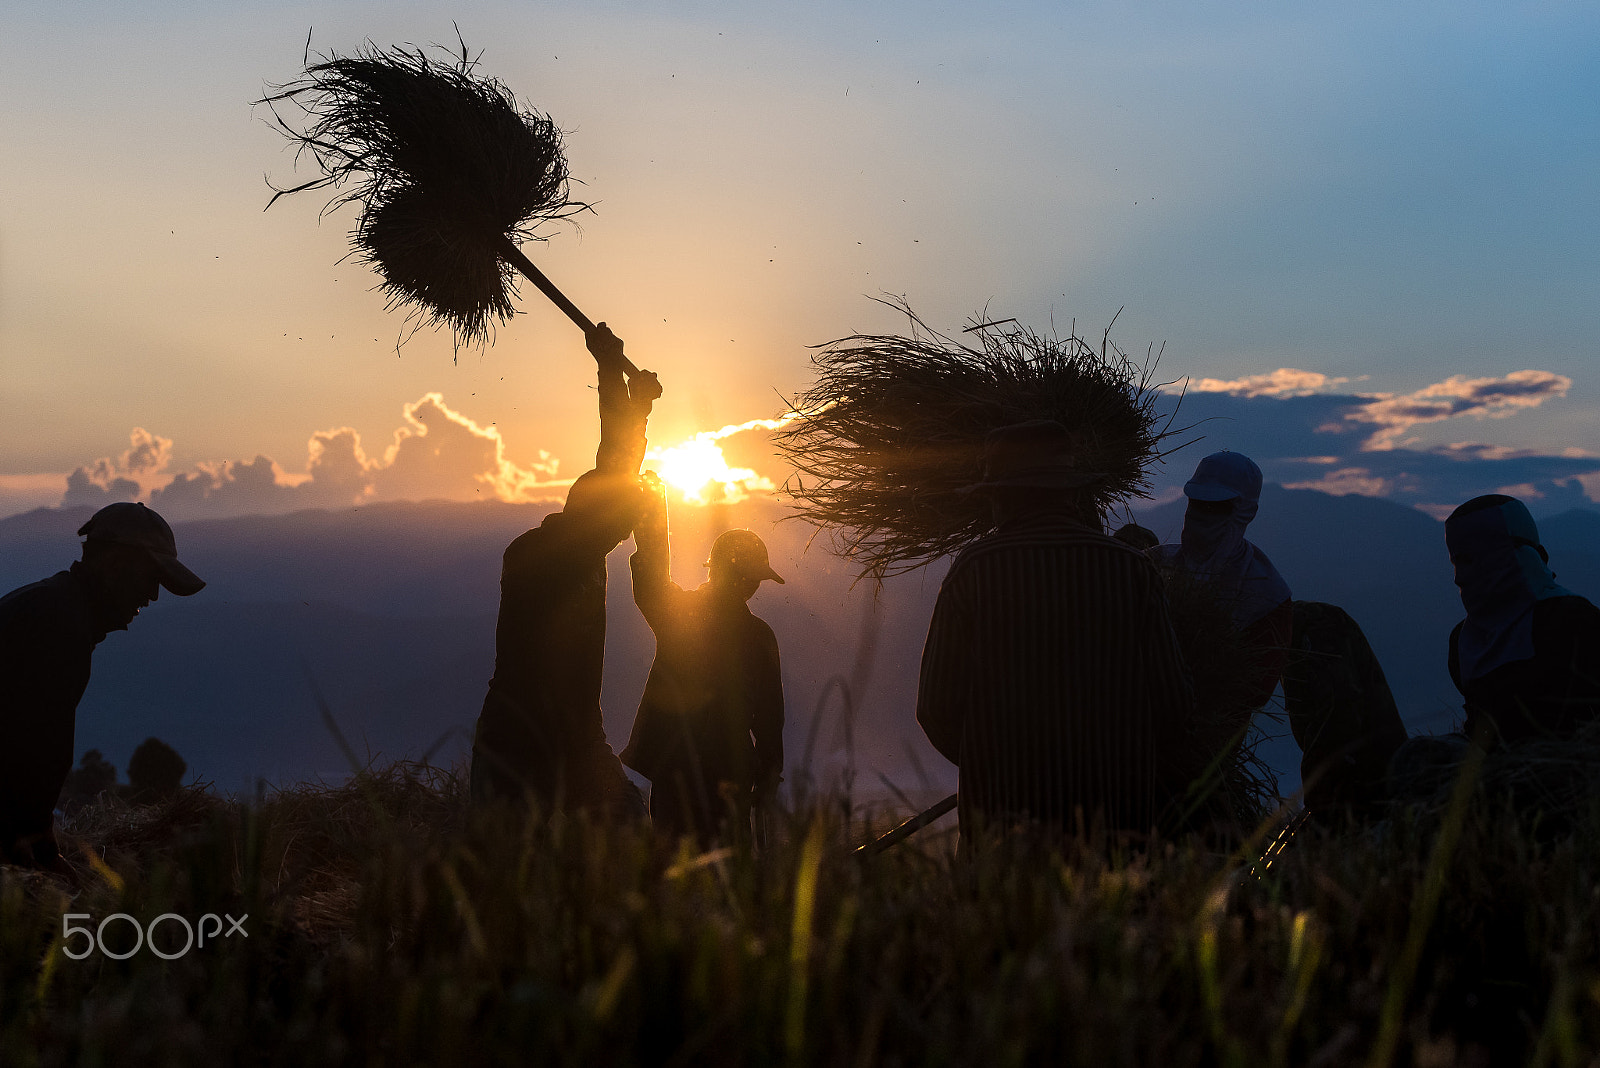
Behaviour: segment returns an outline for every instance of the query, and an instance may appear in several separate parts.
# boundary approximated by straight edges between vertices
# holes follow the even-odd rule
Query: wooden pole
[[[538,268],[528,258],[510,238],[504,238],[501,248],[501,255],[527,278],[587,335],[595,329],[595,323],[588,317]],[[625,371],[630,377],[638,372],[638,368],[624,355],[623,360]]]
[[[854,850],[854,855],[865,858],[876,855],[950,812],[957,805],[958,795],[952,794],[924,811],[913,816],[899,825]]]

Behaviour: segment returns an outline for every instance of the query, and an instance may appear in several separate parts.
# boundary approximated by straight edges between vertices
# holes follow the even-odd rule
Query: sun
[[[749,468],[729,466],[718,441],[733,435],[757,429],[779,430],[797,417],[799,413],[792,413],[777,419],[756,419],[710,431],[701,431],[682,443],[664,448],[651,448],[645,458],[647,467],[657,472],[665,483],[677,491],[686,502],[699,505],[737,502],[753,494],[774,492],[776,488],[772,481]]]
[[[713,500],[739,500],[759,483],[764,488],[770,484],[750,469],[729,467],[719,445],[707,435],[698,435],[684,443],[660,450],[652,456],[653,466],[667,484],[677,490],[687,502],[705,504]]]

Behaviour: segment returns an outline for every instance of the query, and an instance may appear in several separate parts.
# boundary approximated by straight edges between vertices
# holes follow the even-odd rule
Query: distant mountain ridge
[[[229,790],[248,788],[258,776],[277,781],[344,776],[351,768],[318,711],[313,691],[320,692],[361,759],[429,756],[441,764],[464,759],[493,662],[501,553],[513,538],[541,521],[553,506],[431,501],[175,524],[180,555],[209,585],[192,599],[162,596],[124,633],[113,634],[96,650],[94,675],[79,710],[77,751],[97,747],[120,766],[142,738],[155,734],[176,747],[196,773]],[[902,786],[916,786],[918,761],[934,772],[941,760],[922,741],[911,712],[920,645],[941,569],[895,582],[895,595],[875,608],[869,583],[851,589],[854,575],[820,547],[804,551],[811,529],[777,521],[783,510],[768,500],[738,505],[675,509],[673,520],[674,575],[685,587],[699,584],[711,539],[728,526],[751,526],[768,539],[774,566],[792,582],[765,586],[751,604],[782,639],[792,767],[806,752],[813,711],[827,698],[811,764],[817,776],[843,774],[851,761],[847,741],[876,746]],[[607,671],[603,699],[608,737],[619,750],[627,736],[653,653],[653,638],[632,602],[626,543],[611,555]],[[43,509],[0,521],[0,591],[63,569],[79,554],[76,531],[90,511]],[[884,729],[857,735],[845,728],[845,700],[830,679],[851,680],[850,701]],[[864,662],[857,652],[864,627],[878,634],[877,653]],[[948,770],[931,789],[954,782]]]
[[[247,789],[257,776],[277,781],[344,776],[350,767],[317,710],[313,689],[321,693],[359,756],[463,759],[492,665],[500,556],[508,541],[543,518],[552,505],[434,502],[177,523],[180,554],[210,585],[193,599],[165,596],[96,651],[94,677],[80,709],[77,749],[99,748],[121,767],[136,744],[152,734],[174,744],[195,773],[227,789]],[[954,785],[954,771],[926,745],[913,716],[922,639],[946,562],[889,581],[879,598],[825,547],[826,534],[807,552],[811,528],[781,519],[784,507],[764,499],[734,506],[673,510],[674,576],[686,587],[698,583],[711,538],[726,526],[750,526],[769,540],[775,567],[791,582],[764,586],[751,607],[773,625],[783,647],[791,769],[802,763],[816,709],[823,709],[810,765],[817,776],[838,778],[853,769],[859,789],[881,793],[880,775],[902,788],[933,792]],[[1445,669],[1445,642],[1461,611],[1438,521],[1386,500],[1268,487],[1249,536],[1271,556],[1299,598],[1340,603],[1364,626],[1412,730],[1448,730],[1460,708]],[[608,736],[618,749],[625,740],[653,650],[652,637],[631,602],[626,544],[612,555],[605,710]],[[90,511],[43,509],[0,520],[0,592],[44,576],[78,557],[76,530]],[[1540,529],[1561,582],[1577,593],[1600,598],[1600,513],[1579,509],[1543,520]],[[1177,540],[1184,501],[1135,510],[1138,520],[1168,540]],[[1298,753],[1281,742],[1268,750],[1286,781],[1294,781]],[[848,682],[854,717],[847,725],[846,704],[834,679]]]

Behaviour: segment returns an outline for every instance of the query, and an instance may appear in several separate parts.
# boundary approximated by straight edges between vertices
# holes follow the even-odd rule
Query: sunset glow
[[[771,493],[776,488],[773,482],[752,469],[730,466],[717,441],[745,431],[779,429],[797,417],[791,414],[778,420],[758,419],[726,426],[718,430],[701,432],[679,444],[663,448],[653,448],[646,454],[646,467],[655,471],[689,503],[735,502],[757,493]]]
[[[689,441],[662,451],[656,459],[656,468],[664,481],[678,491],[687,502],[702,504],[715,500],[738,500],[747,495],[751,489],[772,489],[772,483],[749,468],[734,468],[729,466],[720,447],[712,440],[698,436]]]

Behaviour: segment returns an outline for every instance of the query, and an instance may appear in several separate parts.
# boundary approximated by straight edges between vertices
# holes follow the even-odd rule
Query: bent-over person
[[[1474,744],[1490,751],[1540,742],[1560,744],[1571,740],[1600,715],[1600,607],[1558,584],[1531,514],[1520,500],[1503,494],[1487,494],[1462,503],[1445,521],[1445,539],[1466,616],[1451,632],[1448,643],[1448,670],[1463,698],[1465,717],[1460,733],[1410,738],[1393,757],[1389,776],[1391,793],[1397,800],[1425,796],[1449,781]]]
[[[1408,738],[1383,669],[1358,623],[1343,608],[1326,602],[1293,601],[1292,651],[1283,678],[1285,708],[1291,731],[1302,752],[1301,777],[1306,812],[1322,826],[1335,827],[1352,820],[1365,821],[1381,817],[1386,811],[1388,766],[1395,753]]]
[[[1182,795],[1200,768],[1187,740],[1193,705],[1192,686],[1171,624],[1160,574],[1145,554],[1104,534],[1091,503],[1077,493],[1094,477],[1075,470],[1071,437],[1060,423],[1038,421],[997,429],[986,443],[985,477],[973,490],[989,496],[997,529],[958,554],[941,586],[923,653],[916,715],[931,743],[959,768],[959,814],[964,844],[976,833],[1032,825],[1052,833],[1149,832]]]
[[[650,814],[658,831],[693,836],[706,845],[727,829],[743,838],[752,802],[772,797],[782,777],[784,706],[778,643],[770,626],[751,612],[747,603],[763,581],[785,582],[771,567],[764,541],[751,530],[728,530],[717,537],[710,554],[708,582],[687,592],[671,580],[666,499],[660,480],[648,471],[644,477],[649,505],[635,532],[637,548],[631,560],[634,598],[656,637],[657,649],[623,762],[651,780]]]
[[[1445,521],[1446,540],[1466,616],[1450,634],[1448,667],[1465,704],[1465,733],[1493,744],[1514,744],[1534,738],[1568,739],[1600,713],[1600,608],[1557,583],[1531,514],[1520,500],[1500,493],[1476,497],[1457,508]]]
[[[0,599],[0,745],[0,862],[68,873],[55,838],[53,812],[73,763],[76,708],[90,680],[92,653],[110,631],[125,630],[143,607],[158,599],[162,587],[179,596],[195,595],[206,584],[177,559],[172,529],[160,515],[143,504],[123,502],[102,507],[77,532],[85,538],[81,558],[67,570],[18,589]]]
[[[598,365],[601,436],[594,467],[574,481],[563,508],[513,541],[504,553],[494,672],[475,731],[470,787],[475,802],[536,800],[545,811],[581,809],[606,818],[643,818],[643,801],[605,739],[600,702],[606,627],[606,556],[631,533],[642,505],[637,476],[646,447],[646,420],[661,389],[654,374],[641,370],[625,382],[622,344],[602,322],[586,339]]]

